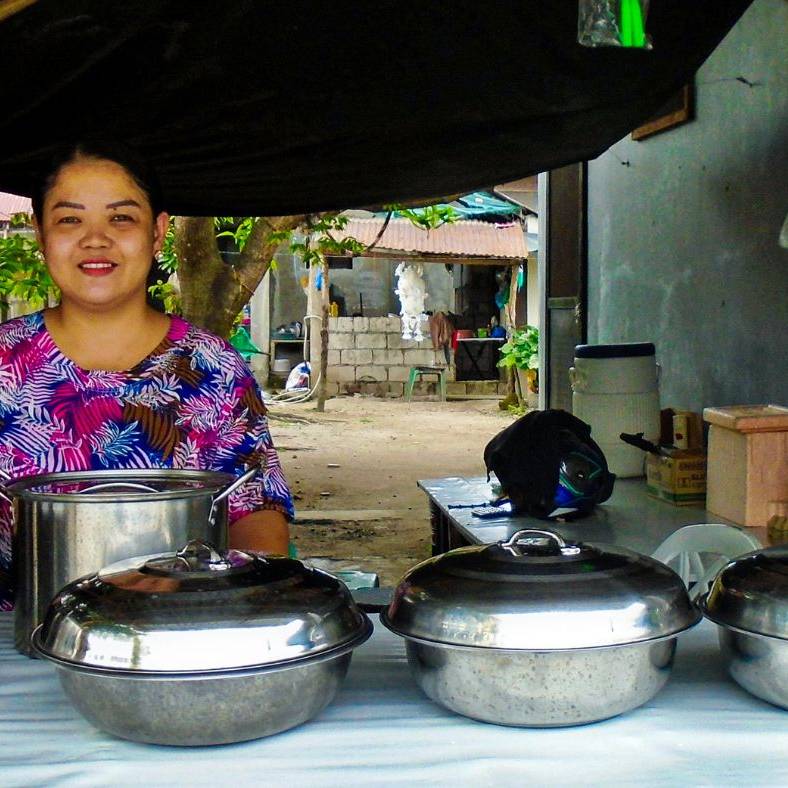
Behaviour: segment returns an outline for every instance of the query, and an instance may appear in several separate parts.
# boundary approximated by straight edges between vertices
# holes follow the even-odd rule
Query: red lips
[[[96,277],[105,276],[111,273],[118,265],[107,258],[92,258],[83,260],[78,267],[85,275]]]

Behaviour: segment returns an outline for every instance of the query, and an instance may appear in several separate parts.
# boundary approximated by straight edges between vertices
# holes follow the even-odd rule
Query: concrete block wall
[[[380,396],[403,396],[411,366],[447,366],[443,352],[433,350],[426,323],[423,328],[427,339],[421,343],[402,339],[400,317],[341,317],[329,319],[328,395],[343,393],[362,393]],[[435,393],[436,384],[430,380],[418,384],[414,391],[418,393]],[[454,366],[448,368],[447,379],[453,381]]]

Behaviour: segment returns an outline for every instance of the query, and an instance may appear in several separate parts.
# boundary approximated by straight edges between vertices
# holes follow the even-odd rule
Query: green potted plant
[[[519,390],[518,395],[521,402],[527,404],[531,407],[536,407],[536,396],[538,392],[538,373],[539,359],[538,355],[539,329],[533,326],[527,325],[522,328],[513,330],[508,340],[500,349],[501,358],[498,363],[498,367],[514,369]]]

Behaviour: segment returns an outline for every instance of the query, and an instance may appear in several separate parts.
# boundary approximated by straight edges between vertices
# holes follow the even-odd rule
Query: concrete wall
[[[696,75],[696,120],[637,143],[628,136],[589,166],[589,342],[654,341],[662,368],[661,404],[696,410],[712,405],[788,401],[788,341],[788,252],[778,246],[778,235],[788,207],[785,188],[788,181],[788,66],[784,38],[788,25],[788,4],[783,0],[757,0]],[[754,83],[754,88],[735,80],[739,75]]]
[[[354,259],[352,269],[335,269],[331,271],[330,280],[338,293],[346,298],[346,309],[349,316],[359,311],[359,293],[363,294],[364,317],[384,317],[390,314],[399,314],[399,301],[395,293],[396,281],[394,273],[399,261],[377,258],[367,258],[359,257]],[[430,311],[451,311],[453,304],[453,291],[451,275],[442,264],[427,263],[423,265],[425,282],[428,295],[426,309]]]
[[[385,317],[391,312],[398,312],[397,301],[394,291],[393,265],[387,260],[372,258],[353,258],[353,269],[334,269],[330,271],[330,280],[338,294],[345,298],[346,310],[348,317],[360,311],[360,293],[363,297],[364,317]]]
[[[307,297],[300,283],[300,278],[308,274],[307,270],[299,258],[287,252],[280,252],[275,255],[276,270],[268,273],[269,280],[271,312],[270,325],[272,330],[294,321],[304,322],[307,305]]]
[[[390,314],[399,314],[399,301],[394,292],[396,285],[394,271],[399,261],[377,258],[354,258],[353,269],[331,269],[330,282],[335,288],[336,294],[345,297],[347,316],[359,311],[359,294],[363,294],[364,317],[384,317]],[[277,267],[271,278],[271,299],[272,309],[271,324],[273,328],[297,320],[302,322],[306,309],[307,299],[299,283],[300,278],[307,273],[299,258],[287,253],[280,253],[275,256]],[[428,296],[426,307],[429,311],[453,311],[454,297],[451,275],[442,264],[430,264],[423,265]]]
[[[445,265],[438,263],[423,264],[424,278],[428,296],[426,303],[426,309],[432,312],[442,311],[447,312],[453,312],[455,307],[454,300],[453,274],[446,269]]]

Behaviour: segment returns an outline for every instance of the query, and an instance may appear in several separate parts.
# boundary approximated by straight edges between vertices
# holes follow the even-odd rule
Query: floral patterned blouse
[[[229,523],[260,509],[273,509],[293,518],[293,502],[268,430],[265,407],[253,375],[237,352],[225,340],[174,316],[166,336],[157,348],[131,370],[120,372],[83,370],[58,349],[46,328],[41,311],[0,324],[0,471],[15,479],[41,473],[109,469],[166,468],[225,471],[238,476],[247,464],[265,457],[265,470],[229,496]],[[13,609],[10,578],[12,511],[4,500],[0,504],[0,611]]]

